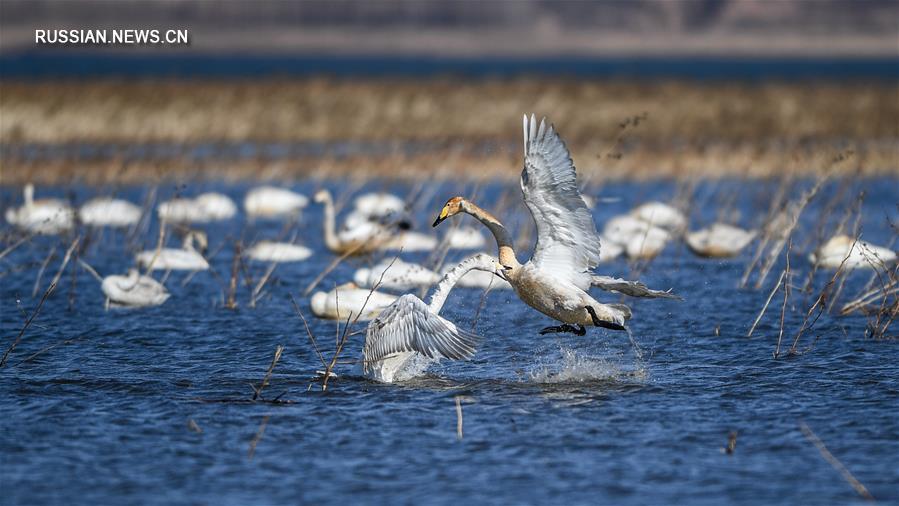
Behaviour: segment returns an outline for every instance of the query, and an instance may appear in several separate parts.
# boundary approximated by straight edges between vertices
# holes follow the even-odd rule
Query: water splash
[[[409,358],[396,373],[394,377],[395,381],[407,381],[423,375],[430,366],[437,361],[420,354],[416,353]]]
[[[606,382],[644,382],[648,376],[647,370],[641,359],[635,360],[633,365],[625,365],[614,356],[610,357],[601,357],[588,355],[567,347],[561,346],[560,351],[560,361],[554,364],[540,366],[529,374],[529,381],[536,383],[548,383],[552,384],[563,383]]]

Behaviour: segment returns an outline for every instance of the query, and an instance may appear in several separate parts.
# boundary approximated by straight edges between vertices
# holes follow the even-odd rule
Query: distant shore
[[[156,80],[0,81],[0,184],[80,180],[94,183],[193,178],[236,179],[319,177],[515,177],[520,167],[520,120],[524,111],[549,116],[567,141],[580,172],[604,179],[642,179],[664,177],[763,177],[785,173],[814,174],[827,170],[864,175],[899,174],[899,103],[894,82],[810,82],[750,83],[521,78],[505,79],[344,79],[312,78],[248,80]],[[835,168],[828,160],[851,151],[851,159]]]

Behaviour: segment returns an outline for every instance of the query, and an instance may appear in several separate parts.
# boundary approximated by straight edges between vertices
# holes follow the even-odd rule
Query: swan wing
[[[367,329],[364,348],[364,359],[368,362],[379,361],[395,353],[404,352],[417,352],[430,358],[443,357],[456,360],[467,359],[473,356],[481,339],[478,335],[459,328],[453,323],[430,311],[428,305],[414,295],[408,294],[399,298],[370,323]]]
[[[538,126],[533,114],[529,120],[526,115],[523,122],[525,151],[524,164],[520,181],[524,200],[533,217],[537,231],[537,242],[532,262],[542,270],[570,281],[584,290],[590,286],[590,270],[600,262],[600,241],[592,215],[578,191],[576,180],[576,172],[568,149],[552,125],[547,126],[544,118]]]

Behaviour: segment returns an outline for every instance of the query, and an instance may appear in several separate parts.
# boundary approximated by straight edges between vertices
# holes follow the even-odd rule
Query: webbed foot
[[[590,315],[594,325],[598,327],[608,328],[614,330],[625,330],[624,326],[611,322],[604,321],[599,319],[596,313],[594,308],[591,306],[585,306],[585,308]]]
[[[559,326],[550,326],[543,329],[539,332],[542,335],[553,333],[571,333],[580,336],[586,335],[586,329],[581,325],[573,326],[568,324],[564,324]]]

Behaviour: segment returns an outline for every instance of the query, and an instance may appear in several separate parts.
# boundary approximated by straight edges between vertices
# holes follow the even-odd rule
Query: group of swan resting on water
[[[515,253],[511,234],[496,217],[461,195],[448,199],[433,224],[434,228],[452,216],[468,213],[490,231],[497,245],[497,257],[482,253],[469,257],[441,275],[424,267],[396,260],[358,271],[353,281],[327,293],[320,291],[311,297],[312,313],[325,318],[368,320],[361,367],[366,378],[392,383],[410,363],[442,358],[456,360],[472,358],[482,338],[438,315],[454,285],[508,287],[526,304],[559,323],[540,330],[541,334],[566,332],[584,336],[589,325],[622,331],[632,314],[627,305],[601,303],[588,293],[591,287],[635,297],[680,298],[669,291],[651,290],[642,283],[597,275],[592,270],[600,264],[623,253],[632,258],[654,257],[673,236],[684,233],[687,221],[679,211],[663,203],[650,202],[609,220],[600,235],[597,231],[591,211],[577,187],[575,168],[569,152],[553,126],[532,117],[523,119],[524,165],[519,182],[523,198],[537,228],[537,242],[532,258],[522,264]],[[342,229],[337,231],[335,206],[328,190],[316,192],[314,200],[324,206],[324,243],[337,254],[363,254],[381,250],[423,251],[436,248],[436,238],[410,231],[403,200],[388,194],[371,194],[358,198]],[[139,222],[142,209],[124,200],[94,199],[75,211],[60,199],[33,200],[34,186],[25,186],[25,206],[6,211],[6,221],[34,233],[58,233],[72,228],[77,220],[92,226],[127,226]],[[896,252],[845,236],[835,236],[811,255],[810,261],[824,267],[850,269],[895,263]],[[208,193],[190,199],[181,197],[158,205],[159,218],[173,223],[203,223],[233,218],[237,208],[226,195]],[[126,276],[107,276],[101,284],[108,303],[130,306],[159,305],[170,297],[162,283],[131,268]],[[139,252],[136,262],[146,270],[205,270],[210,267],[202,252],[206,249],[206,235],[194,230],[186,235],[181,249],[161,248]],[[737,255],[756,234],[721,222],[704,229],[683,235],[689,248],[700,256],[725,257]],[[305,196],[276,187],[260,187],[248,192],[244,204],[247,215],[256,218],[294,216],[309,204]],[[312,251],[301,245],[263,241],[248,249],[248,257],[266,262],[301,261],[311,257]],[[449,246],[474,249],[483,246],[483,237],[473,229],[453,229]],[[374,291],[375,286],[400,290],[438,284],[428,304],[411,294],[396,296]]]

